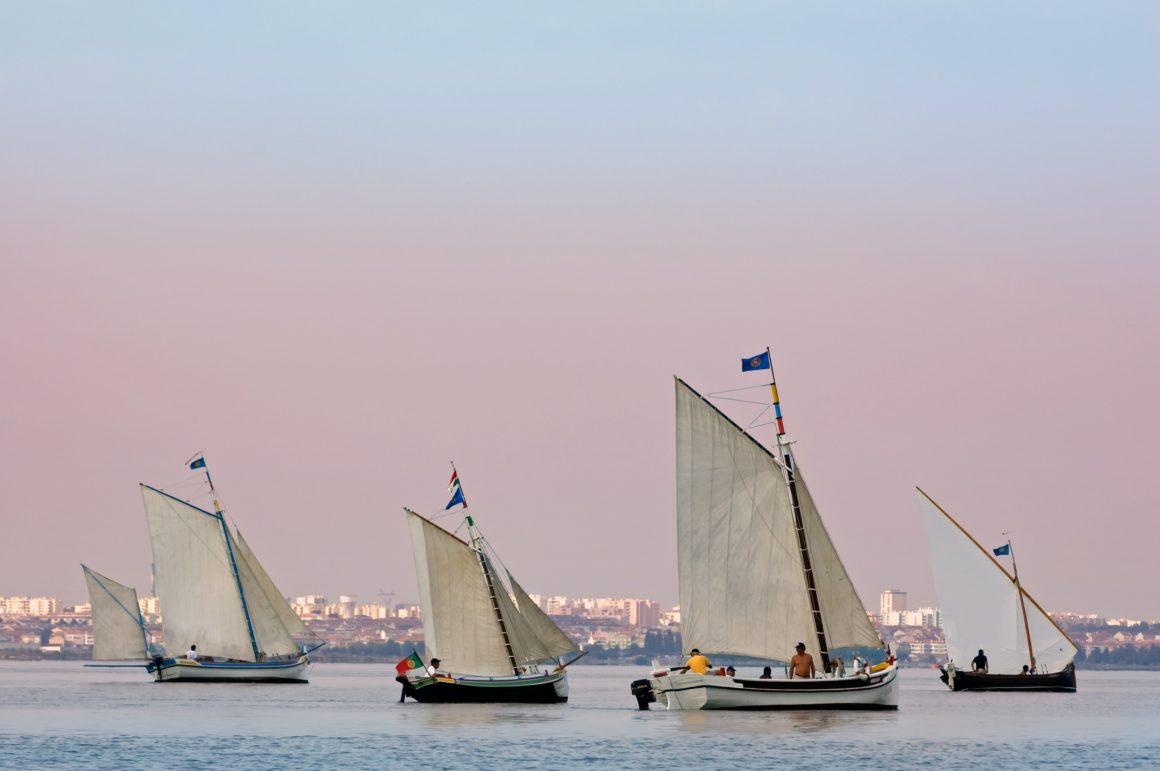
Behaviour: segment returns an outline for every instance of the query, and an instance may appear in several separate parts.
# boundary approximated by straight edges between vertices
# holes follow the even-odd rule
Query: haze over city
[[[1160,101],[1155,7],[1112,3],[1113,11],[1030,3],[973,15],[970,4],[913,5],[881,18],[787,5],[755,24],[740,4],[603,5],[538,9],[323,6],[230,8],[228,22],[192,8],[8,6],[0,30],[0,90],[5,96],[0,184],[0,508],[3,518],[0,594],[84,598],[80,562],[148,593],[150,550],[137,482],[166,486],[193,477],[182,462],[203,450],[230,513],[284,593],[418,598],[402,507],[440,511],[453,459],[479,526],[526,589],[544,595],[648,597],[675,604],[673,374],[704,393],[764,383],[768,373],[740,373],[739,359],[771,347],[788,431],[834,541],[867,606],[887,587],[906,590],[917,607],[935,600],[914,486],[919,484],[987,547],[1013,537],[1027,587],[1047,609],[1160,618],[1154,563],[1160,492],[1153,480],[1160,415],[1159,303]]]

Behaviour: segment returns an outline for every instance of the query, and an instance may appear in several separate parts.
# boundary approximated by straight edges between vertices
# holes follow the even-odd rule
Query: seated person
[[[682,672],[692,672],[696,674],[707,674],[711,668],[711,664],[708,658],[702,655],[698,648],[693,648],[690,653],[690,657],[684,666],[676,669]]]
[[[734,667],[730,665],[726,668],[725,672],[726,676],[731,677],[736,677],[736,671]]]
[[[845,672],[844,663],[840,657],[835,657],[831,662],[831,673],[836,678],[840,678],[845,676]]]
[[[440,665],[441,661],[439,658],[432,658],[427,668],[427,674],[432,677],[436,675]]]
[[[771,670],[771,666],[765,666],[759,679],[771,679],[772,677]]]

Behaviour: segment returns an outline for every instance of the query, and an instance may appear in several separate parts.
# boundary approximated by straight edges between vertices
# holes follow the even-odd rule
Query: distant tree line
[[[1153,645],[1147,646],[1126,645],[1118,648],[1106,648],[1094,647],[1089,654],[1085,654],[1084,650],[1080,649],[1076,656],[1075,661],[1078,668],[1093,669],[1160,669],[1160,646]]]

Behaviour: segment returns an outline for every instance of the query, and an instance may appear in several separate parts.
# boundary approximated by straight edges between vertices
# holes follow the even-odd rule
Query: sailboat
[[[501,702],[552,703],[568,701],[567,666],[584,654],[562,664],[560,658],[579,649],[531,598],[505,568],[506,586],[496,566],[499,561],[469,515],[462,486],[453,467],[451,501],[444,511],[460,504],[469,537],[463,539],[410,509],[405,509],[412,544],[420,594],[426,655],[440,662],[440,669],[434,672],[422,667],[400,675],[405,694],[420,702]]]
[[[989,552],[924,491],[917,489],[930,551],[948,657],[940,679],[953,690],[1006,691],[1012,690],[1076,692],[1074,660],[1078,647],[1020,583],[1011,543]],[[986,651],[987,672],[964,669],[976,650]],[[1012,575],[996,560],[992,551],[1012,557]]]
[[[166,654],[154,654],[143,664],[156,681],[235,682],[306,682],[310,661],[307,654],[322,644],[296,615],[239,532],[227,524],[203,456],[189,464],[192,470],[203,469],[214,501],[213,513],[149,485],[140,484],[151,540],[156,591],[160,601]],[[147,657],[144,650],[129,645],[132,611],[136,609],[136,592],[86,570],[93,607],[95,639],[100,639],[101,629],[112,629],[110,650],[117,658]],[[299,640],[315,643],[308,648]],[[196,657],[181,653],[195,650]]]
[[[676,462],[678,561],[682,635],[686,650],[785,661],[802,640],[822,675],[812,678],[727,676],[723,671],[698,674],[680,667],[654,667],[650,677],[632,683],[641,710],[655,699],[671,710],[839,708],[897,709],[898,699],[897,671],[891,659],[850,675],[831,672],[831,655],[839,649],[879,650],[885,659],[887,650],[874,629],[827,532],[786,437],[768,348],[763,355],[743,362],[743,369],[770,369],[773,412],[776,418],[777,444],[771,451],[680,378],[676,378]]]

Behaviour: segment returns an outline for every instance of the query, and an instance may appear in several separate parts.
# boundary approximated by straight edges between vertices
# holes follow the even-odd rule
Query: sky
[[[704,393],[762,383],[765,374],[741,374],[738,360],[771,347],[787,426],[823,517],[867,606],[887,587],[909,592],[911,607],[936,601],[916,494],[918,484],[987,546],[1013,538],[1025,584],[1047,609],[1160,619],[1154,562],[1160,500],[1155,471],[1160,385],[1160,6],[1149,2],[620,3],[0,3],[0,594],[85,599],[80,563],[148,591],[150,554],[138,482],[198,493],[185,459],[203,450],[229,512],[283,592],[411,602],[418,596],[402,506],[440,512],[454,460],[478,525],[528,592],[577,596],[640,596],[676,603],[673,374]]]

